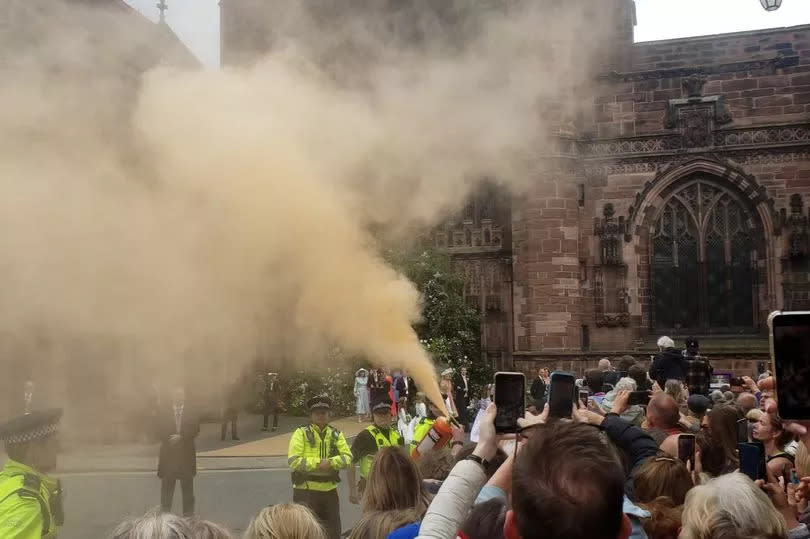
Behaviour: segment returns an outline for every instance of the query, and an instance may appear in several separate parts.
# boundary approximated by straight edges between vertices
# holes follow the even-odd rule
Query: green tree
[[[492,381],[492,369],[482,358],[480,334],[481,322],[480,313],[464,300],[464,276],[453,267],[453,261],[448,254],[432,249],[422,249],[414,251],[389,251],[386,258],[415,285],[423,297],[422,320],[413,327],[440,370],[448,366],[457,369],[463,366],[468,367],[475,397],[480,387]]]

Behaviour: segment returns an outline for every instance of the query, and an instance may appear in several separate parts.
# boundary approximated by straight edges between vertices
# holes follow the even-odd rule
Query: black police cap
[[[328,410],[331,409],[332,402],[330,398],[326,395],[319,395],[308,399],[307,404],[308,408],[312,411],[319,409],[324,409]]]
[[[376,412],[381,410],[385,410],[390,413],[393,402],[390,398],[386,396],[375,402],[372,407],[372,412]]]
[[[0,439],[8,445],[21,444],[49,437],[57,432],[62,413],[62,409],[55,409],[38,410],[13,419],[0,426]]]

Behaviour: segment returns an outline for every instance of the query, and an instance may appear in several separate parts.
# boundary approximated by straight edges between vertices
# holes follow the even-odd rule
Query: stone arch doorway
[[[736,167],[708,159],[694,159],[667,169],[645,187],[631,213],[630,231],[635,242],[641,327],[655,334],[737,334],[764,331],[767,314],[777,302],[774,284],[775,268],[774,243],[766,240],[773,236],[772,202],[755,179]]]

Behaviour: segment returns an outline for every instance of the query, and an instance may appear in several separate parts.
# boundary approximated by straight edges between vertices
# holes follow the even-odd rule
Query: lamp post
[[[782,0],[760,0],[762,7],[767,11],[774,11],[780,8]]]

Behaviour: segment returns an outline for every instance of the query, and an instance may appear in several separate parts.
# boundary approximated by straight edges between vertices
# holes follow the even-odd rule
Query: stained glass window
[[[666,200],[653,226],[651,267],[652,287],[652,327],[658,330],[676,329],[685,332],[708,333],[735,332],[752,329],[754,324],[755,280],[751,215],[741,202],[729,192],[706,180],[696,180],[674,191]]]

